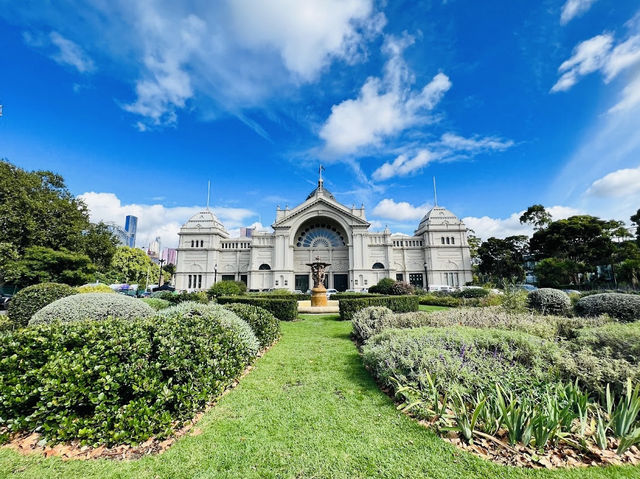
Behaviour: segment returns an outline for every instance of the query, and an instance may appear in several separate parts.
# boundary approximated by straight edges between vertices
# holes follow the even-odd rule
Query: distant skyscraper
[[[120,244],[124,246],[129,246],[129,236],[127,232],[121,227],[114,223],[108,222],[105,223],[108,230],[116,236]]]
[[[161,259],[165,260],[166,264],[171,264],[176,265],[177,263],[177,250],[174,248],[163,248],[162,252]]]
[[[128,235],[128,246],[134,248],[136,242],[137,222],[138,218],[136,216],[128,215],[127,214],[125,222],[125,230]]]
[[[240,230],[240,237],[242,237],[251,238],[253,233],[255,230],[255,228],[251,227],[241,227]]]
[[[160,255],[161,241],[160,237],[156,237],[154,241],[151,242],[149,246],[149,250],[153,255],[157,257]]]

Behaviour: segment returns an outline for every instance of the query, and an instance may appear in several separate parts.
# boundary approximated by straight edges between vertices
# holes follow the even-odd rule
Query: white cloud
[[[467,138],[451,133],[444,133],[440,140],[429,144],[426,148],[420,149],[412,155],[401,154],[391,162],[386,162],[373,172],[372,176],[374,180],[382,181],[395,176],[406,176],[421,170],[430,163],[436,161],[445,161],[462,158],[469,158],[485,152],[503,151],[513,146],[514,142],[510,140],[505,140],[495,137],[479,137]]]
[[[402,57],[403,50],[414,41],[407,35],[401,38],[387,36],[383,50],[388,56],[383,78],[370,77],[363,85],[357,98],[346,100],[332,107],[330,115],[320,130],[320,136],[325,142],[325,152],[335,155],[345,155],[354,154],[366,147],[377,146],[384,139],[395,135],[412,126],[429,122],[428,112],[434,108],[451,85],[449,78],[444,73],[439,73],[419,91],[411,89],[414,79]]]
[[[397,202],[392,199],[383,199],[372,210],[373,215],[383,218],[394,220],[398,222],[413,220],[420,220],[426,213],[431,206],[427,203],[418,206],[414,206],[407,202]]]
[[[586,12],[592,5],[597,0],[567,0],[562,9],[561,16],[561,24],[566,24],[574,18]]]
[[[353,62],[363,57],[365,43],[381,31],[386,19],[376,8],[373,0],[273,0],[269,1],[227,0],[220,2],[176,2],[161,0],[143,2],[88,0],[71,7],[51,3],[39,4],[37,8],[23,2],[12,2],[4,7],[0,16],[15,22],[37,26],[40,30],[56,30],[64,33],[66,39],[78,41],[104,61],[102,70],[134,85],[135,93],[132,99],[118,98],[124,109],[138,116],[136,126],[139,130],[174,124],[180,110],[194,108],[206,118],[215,118],[221,112],[233,114],[261,134],[266,133],[243,112],[248,109],[262,106],[271,95],[304,82],[313,82],[334,60]],[[71,44],[59,42],[64,51],[56,61],[66,61],[79,67],[78,56],[73,60]]]
[[[562,75],[551,90],[552,92],[565,91],[569,89],[578,81],[579,77],[586,75],[604,67],[606,65],[613,43],[613,37],[609,34],[603,34],[594,37],[588,40],[584,41],[574,48],[572,57],[562,63],[558,70]]]
[[[486,216],[480,217],[466,217],[461,219],[469,229],[473,230],[475,235],[485,240],[491,237],[503,238],[516,235],[531,235],[533,231],[532,227],[527,224],[520,224],[519,219],[525,210],[511,214],[506,218],[494,218]],[[563,206],[555,206],[546,208],[554,220],[564,219],[576,215],[583,213],[579,210],[571,207]]]
[[[178,232],[181,226],[193,215],[204,209],[200,206],[189,206],[167,207],[160,204],[122,204],[121,200],[113,193],[95,192],[88,192],[78,196],[88,205],[91,221],[97,222],[101,221],[112,222],[123,226],[126,215],[133,215],[138,217],[136,246],[147,246],[155,237],[160,236],[164,247],[176,247],[178,240]],[[239,231],[238,228],[246,224],[246,220],[256,216],[256,212],[243,208],[214,207],[214,212],[229,231]]]
[[[586,192],[586,196],[591,196],[604,198],[619,197],[625,197],[640,194],[640,167],[623,169],[612,172],[593,182]]]
[[[55,31],[51,31],[47,36],[37,32],[24,31],[23,38],[26,44],[35,48],[48,50],[50,58],[57,62],[58,64],[71,66],[81,73],[89,73],[95,70],[95,65],[93,61],[79,45],[64,37],[59,33]]]

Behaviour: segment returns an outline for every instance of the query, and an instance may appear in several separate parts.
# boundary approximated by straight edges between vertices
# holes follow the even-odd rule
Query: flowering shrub
[[[231,311],[249,324],[257,338],[262,348],[266,348],[275,342],[278,338],[280,334],[280,324],[278,319],[268,311],[260,307],[247,304],[232,303],[224,305],[224,308]]]
[[[107,285],[103,284],[89,284],[81,286],[75,288],[76,293],[80,294],[93,293],[109,293],[116,294],[114,290]]]
[[[627,322],[640,320],[640,296],[636,295],[616,293],[605,293],[587,296],[580,299],[575,305],[575,312],[581,316],[595,316],[603,314],[607,314],[621,321]]]
[[[358,311],[353,315],[352,323],[353,327],[353,334],[357,340],[364,342],[368,340],[373,335],[382,330],[393,326],[396,315],[389,309],[383,306],[371,306]]]
[[[391,287],[390,295],[410,295],[414,293],[415,289],[411,284],[401,281],[396,281]]]
[[[542,314],[567,315],[571,310],[571,301],[568,295],[563,291],[551,288],[542,288],[528,293],[528,307]]]
[[[65,284],[55,283],[43,283],[24,288],[14,295],[9,304],[8,317],[11,326],[16,327],[21,327],[26,326],[34,313],[56,300],[75,294],[74,288]]]
[[[31,325],[55,322],[53,321],[68,322],[87,320],[104,320],[110,317],[130,320],[136,318],[143,318],[152,316],[154,312],[152,308],[138,299],[119,294],[99,293],[88,293],[70,296],[60,299],[46,306],[34,314],[28,324]]]

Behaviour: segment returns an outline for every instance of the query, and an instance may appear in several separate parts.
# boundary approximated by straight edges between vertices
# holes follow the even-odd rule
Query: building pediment
[[[355,210],[363,216],[359,216],[350,209],[346,207],[335,200],[323,195],[317,195],[310,198],[300,205],[291,210],[280,211],[280,216],[272,225],[273,229],[290,227],[296,225],[299,221],[301,217],[310,215],[309,213],[317,212],[319,216],[324,215],[338,215],[351,226],[355,227],[359,226],[367,228],[371,225],[364,219],[364,209],[358,209]]]

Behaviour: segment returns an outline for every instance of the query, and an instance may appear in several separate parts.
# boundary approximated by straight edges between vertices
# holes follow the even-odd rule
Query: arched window
[[[315,224],[306,228],[299,233],[296,244],[297,247],[316,248],[343,247],[347,245],[342,234],[336,227],[328,224]]]
[[[443,237],[441,237],[441,243],[444,244],[445,244],[445,238]]]
[[[266,264],[261,264],[258,269],[261,270],[271,270],[271,269],[270,265]]]
[[[191,247],[194,247],[194,240],[191,240]]]
[[[382,263],[378,262],[377,262],[373,264],[372,269],[384,269],[384,265]]]
[[[451,237],[451,244],[455,244],[455,238],[453,237]]]
[[[201,240],[200,245],[202,247],[204,247],[204,242],[205,241]]]
[[[449,244],[450,244],[450,239],[448,236],[446,239],[446,243]]]

